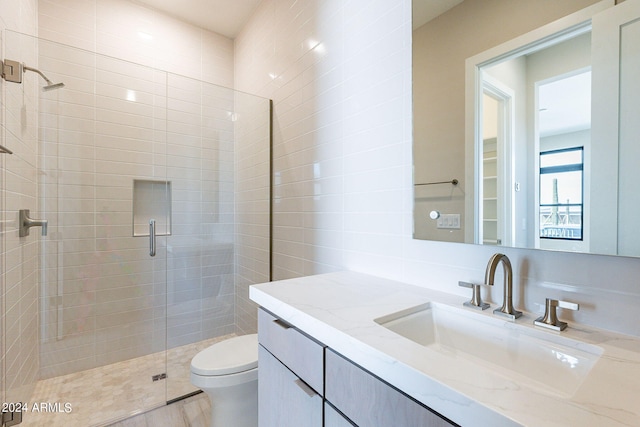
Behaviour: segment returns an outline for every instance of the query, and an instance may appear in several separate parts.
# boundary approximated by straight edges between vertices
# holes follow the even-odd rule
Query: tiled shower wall
[[[52,43],[40,42],[40,68],[55,81],[65,81],[65,89],[42,93],[40,109],[40,174],[43,208],[50,223],[50,234],[44,241],[47,262],[42,276],[41,315],[41,379],[98,366],[164,349],[166,340],[165,306],[167,283],[165,275],[166,239],[160,238],[157,258],[148,257],[148,238],[132,236],[132,196],[134,179],[166,181],[167,74]]]
[[[257,307],[249,298],[249,288],[251,284],[268,282],[270,278],[270,115],[268,100],[236,91],[235,100],[235,109],[237,116],[235,123],[236,168],[235,219],[236,234],[235,243],[235,266],[236,270],[235,281],[235,322],[237,334],[257,333]]]
[[[233,127],[234,95],[232,90],[169,74],[168,144],[167,170],[173,189],[172,236],[168,238],[168,319],[168,344],[170,348],[234,332],[234,264],[234,134]]]
[[[43,346],[43,378],[124,359],[165,348],[164,298],[167,302],[167,345],[171,347],[227,333],[255,330],[254,309],[240,294],[247,307],[236,313],[234,302],[234,240],[240,242],[236,248],[239,289],[248,295],[248,284],[268,280],[268,213],[268,188],[262,183],[268,176],[268,158],[257,162],[254,143],[262,143],[261,154],[268,154],[268,101],[198,81],[233,86],[233,41],[127,1],[110,0],[84,1],[39,1],[40,37],[178,73],[186,77],[169,74],[164,94],[161,73],[128,64],[96,56],[96,95],[74,89],[75,74],[90,66],[89,53],[80,50],[45,54],[41,58],[49,73],[70,84],[58,93],[60,110],[47,118],[64,130],[52,146],[69,148],[70,155],[57,156],[63,172],[58,181],[81,179],[82,183],[69,184],[64,215],[85,225],[84,229],[95,227],[97,249],[91,247],[90,235],[84,243],[57,245],[57,263],[67,263],[65,271],[77,271],[73,278],[63,277],[65,285],[51,285],[43,300],[46,316],[42,323],[48,340]],[[159,253],[151,263],[146,257],[147,238],[131,238],[129,203],[133,179],[170,180],[173,199],[171,238],[159,238]],[[256,213],[234,227],[234,213],[247,207]],[[242,177],[252,169],[262,174],[262,181]],[[234,200],[233,177],[244,179]],[[75,199],[77,190],[87,195],[89,206]],[[82,57],[79,68],[66,61],[76,56]],[[234,129],[240,136],[234,150]],[[60,294],[66,307],[59,312]],[[82,88],[90,76],[80,76]],[[95,190],[85,184],[96,182]]]
[[[38,89],[35,84],[18,85],[1,80],[0,105],[2,112],[0,118],[0,144],[14,151],[12,155],[0,154],[0,254],[0,328],[2,336],[0,340],[0,369],[8,374],[0,379],[3,402],[28,401],[38,374],[38,272],[38,228],[31,236],[20,238],[17,230],[18,209],[30,209],[33,215],[38,215],[36,173],[37,133],[37,103]],[[0,0],[0,30],[13,30],[35,35],[37,31],[37,0],[18,1]],[[36,60],[37,46],[32,43],[12,45],[3,39],[0,44],[0,59],[23,57],[29,60]]]
[[[53,80],[66,82],[64,91],[47,93],[41,101],[41,173],[39,177],[51,226],[42,278],[41,315],[38,319],[37,238],[17,251],[3,251],[3,266],[15,262],[16,268],[1,271],[4,284],[10,272],[24,286],[7,286],[8,317],[1,320],[9,328],[7,362],[17,375],[8,379],[32,384],[38,374],[38,322],[44,343],[41,350],[43,378],[107,363],[236,330],[242,333],[255,331],[255,307],[247,299],[249,283],[268,280],[268,185],[268,159],[257,160],[256,153],[268,154],[268,101],[227,91],[189,78],[233,87],[233,41],[130,2],[117,0],[73,1],[21,2],[19,8],[2,8],[3,27],[35,35],[37,20],[40,37],[88,50],[69,49],[52,43],[33,44],[33,58],[24,56],[30,51],[21,46],[17,57],[43,69]],[[152,262],[140,256],[146,246],[143,238],[131,239],[129,203],[133,178],[172,180],[174,233],[170,239],[159,237],[159,254]],[[3,162],[3,182],[14,173],[27,174],[33,192],[26,195],[33,215],[38,215],[35,150],[29,167],[15,167]],[[187,77],[164,74],[88,53],[93,51],[181,74]],[[234,172],[241,181],[237,197],[238,207],[250,209],[234,228]],[[34,93],[21,99],[35,115],[38,81],[32,73],[30,83],[18,87],[28,87]],[[3,212],[3,246],[9,250],[9,226],[13,212]],[[234,170],[233,129],[239,134],[237,166]],[[233,287],[234,257],[238,263],[238,291]],[[31,121],[31,143],[36,144],[36,121]],[[11,185],[5,185],[2,204],[11,192]],[[258,172],[263,180],[247,177],[250,171]],[[15,325],[22,325],[21,333],[13,333]],[[200,238],[210,232],[214,241]],[[241,310],[234,309],[236,293]],[[233,239],[240,241],[234,255]],[[199,184],[186,191],[189,181]],[[20,108],[7,109],[9,116]],[[21,181],[20,190],[30,188]],[[23,370],[15,370],[18,359]],[[22,272],[31,272],[23,281]]]
[[[40,66],[53,80],[67,83],[63,90],[45,93],[41,107],[42,177],[50,223],[50,235],[46,240],[48,264],[44,279],[41,361],[41,376],[45,378],[102,365],[222,335],[235,331],[234,247],[235,237],[235,160],[234,127],[247,134],[261,132],[261,150],[244,156],[244,161],[257,166],[256,156],[268,149],[268,104],[265,100],[186,77],[166,73],[84,51],[44,41],[40,43]],[[148,257],[149,236],[132,237],[133,180],[169,182],[171,194],[171,236],[158,236],[158,254],[153,258]],[[255,198],[258,181],[245,177],[244,191]],[[236,97],[249,99],[236,110]],[[261,174],[263,182],[269,173],[263,170]],[[157,222],[167,222],[156,213]]]
[[[53,41],[180,75],[227,87],[233,87],[233,41],[221,35],[191,25],[160,12],[148,8],[129,0],[38,0],[38,29],[40,38]]]

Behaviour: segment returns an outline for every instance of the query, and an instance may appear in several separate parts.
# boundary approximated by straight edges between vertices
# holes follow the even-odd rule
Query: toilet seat
[[[257,334],[249,334],[228,339],[215,344],[200,352],[192,359],[191,366],[191,373],[200,376],[219,376],[235,374],[257,368],[258,364],[258,341]]]

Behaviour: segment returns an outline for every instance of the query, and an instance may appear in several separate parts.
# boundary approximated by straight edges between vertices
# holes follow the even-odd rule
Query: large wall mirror
[[[581,0],[414,0],[413,58],[414,158],[414,237],[420,239],[640,257],[640,167],[640,33],[640,0]]]

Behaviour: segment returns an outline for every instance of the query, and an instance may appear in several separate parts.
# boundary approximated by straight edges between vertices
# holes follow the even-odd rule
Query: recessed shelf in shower
[[[135,179],[133,182],[133,237],[149,236],[149,221],[153,218],[156,222],[156,236],[166,236],[171,235],[171,182],[159,180],[139,180]]]

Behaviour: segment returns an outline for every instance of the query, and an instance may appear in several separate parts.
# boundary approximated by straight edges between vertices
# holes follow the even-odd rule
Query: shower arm
[[[24,71],[25,70],[26,70],[34,72],[38,74],[46,81],[48,85],[52,85],[54,83],[49,79],[39,70],[35,68],[30,67],[23,63],[22,66]]]

